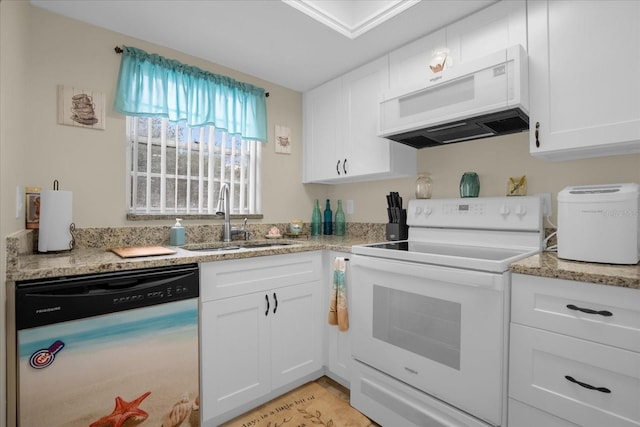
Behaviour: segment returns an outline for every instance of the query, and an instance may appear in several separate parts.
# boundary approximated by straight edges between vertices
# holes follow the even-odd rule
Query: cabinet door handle
[[[538,122],[536,122],[535,129],[535,143],[536,147],[540,148],[539,133],[540,123]]]
[[[341,162],[339,159],[336,165],[336,171],[339,176],[341,174],[340,171],[339,167]]]
[[[604,393],[611,393],[611,390],[607,388],[603,387],[596,387],[586,383],[581,382],[577,380],[572,377],[568,375],[564,378],[571,382],[581,386],[590,390],[593,390],[598,391]]]
[[[265,316],[268,316],[269,311],[270,307],[268,296],[268,295],[265,294],[265,298],[267,306],[265,313]]]
[[[566,307],[571,310],[583,312],[589,314],[593,314],[600,315],[605,317],[609,317],[613,314],[609,311],[603,310],[599,311],[591,309],[579,307],[572,304],[567,304]]]
[[[274,291],[273,296],[273,297],[275,304],[273,311],[273,314],[275,314],[277,310],[278,306],[278,302],[276,293]]]
[[[343,170],[345,175],[347,174],[347,170],[346,166],[347,164],[347,160],[345,157],[343,164]]]

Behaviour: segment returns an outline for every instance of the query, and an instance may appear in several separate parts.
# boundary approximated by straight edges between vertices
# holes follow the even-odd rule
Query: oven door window
[[[460,370],[461,316],[461,304],[424,295],[420,295],[376,285],[373,288],[373,322],[372,329],[373,337],[395,346],[455,369]]]

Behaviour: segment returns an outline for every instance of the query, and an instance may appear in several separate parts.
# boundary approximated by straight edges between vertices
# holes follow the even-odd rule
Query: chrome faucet
[[[248,240],[249,233],[246,228],[248,218],[244,218],[242,227],[232,227],[230,223],[230,204],[229,187],[227,183],[222,183],[220,189],[217,206],[216,207],[216,215],[220,216],[224,215],[223,237],[222,238],[223,242],[232,242],[232,236],[239,234],[244,234],[244,239]]]

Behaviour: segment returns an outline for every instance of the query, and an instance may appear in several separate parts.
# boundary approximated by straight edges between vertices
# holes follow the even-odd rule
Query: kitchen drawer
[[[512,323],[511,328],[509,386],[510,397],[582,426],[606,427],[625,426],[640,426],[640,354],[633,352]],[[607,388],[610,393],[586,388],[586,385]],[[566,375],[585,384],[584,386],[571,382]]]
[[[634,289],[525,275],[514,274],[512,281],[512,322],[539,328],[634,351],[640,353],[640,290]],[[576,310],[579,308],[592,310],[602,314],[588,313]]]
[[[553,415],[513,399],[509,399],[508,406],[508,427],[580,427],[579,425],[557,417]]]
[[[322,274],[321,255],[319,251],[269,256],[222,261],[217,261],[200,264],[200,297],[203,302],[253,293],[267,291],[274,288],[280,288],[320,280]]]

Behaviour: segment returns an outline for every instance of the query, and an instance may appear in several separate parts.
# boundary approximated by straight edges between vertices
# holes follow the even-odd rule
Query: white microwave
[[[418,148],[525,131],[529,130],[528,117],[528,65],[527,56],[522,46],[516,45],[489,55],[428,76],[430,72],[425,65],[425,81],[419,87],[397,93],[386,93],[380,105],[380,136]]]

